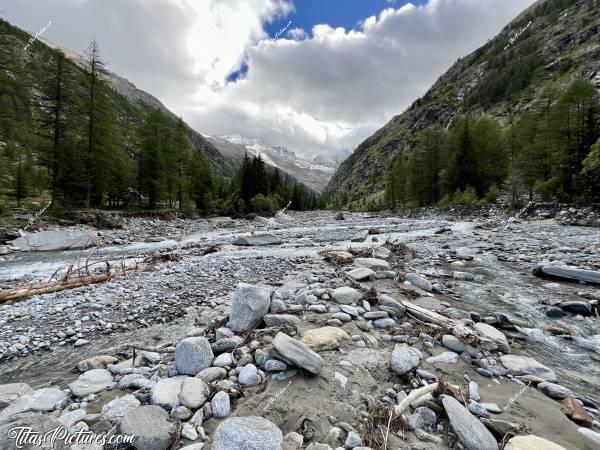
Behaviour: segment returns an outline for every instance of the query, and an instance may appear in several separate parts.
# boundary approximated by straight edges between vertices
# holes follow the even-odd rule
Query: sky
[[[332,0],[0,0],[0,14],[10,22],[59,45],[81,53],[92,39],[97,40],[108,69],[130,80],[139,88],[151,93],[198,131],[210,135],[235,134],[261,138],[274,145],[287,147],[303,157],[325,156],[333,159],[344,157],[367,137],[425,93],[435,80],[457,60],[484,44],[535,0]]]

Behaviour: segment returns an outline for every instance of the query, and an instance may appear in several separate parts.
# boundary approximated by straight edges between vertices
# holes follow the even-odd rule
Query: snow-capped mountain
[[[236,159],[242,159],[245,153],[256,156],[260,155],[267,165],[278,168],[283,172],[288,174],[306,186],[318,192],[322,192],[335,171],[337,165],[326,158],[317,158],[310,160],[299,157],[293,152],[284,147],[272,146],[260,138],[250,138],[235,134],[234,135],[212,136],[204,136],[226,157]]]

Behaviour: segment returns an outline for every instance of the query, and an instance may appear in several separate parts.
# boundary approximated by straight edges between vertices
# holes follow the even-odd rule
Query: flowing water
[[[222,246],[220,252],[210,255],[211,263],[239,258],[305,256],[318,258],[318,252],[326,248],[366,247],[374,245],[369,235],[366,242],[352,242],[353,237],[367,235],[367,230],[375,227],[381,232],[376,237],[380,243],[387,240],[404,242],[418,251],[419,257],[413,264],[421,273],[438,274],[450,274],[452,270],[468,271],[476,275],[476,281],[454,281],[443,277],[438,280],[450,286],[454,294],[453,306],[487,316],[500,311],[518,320],[523,339],[513,341],[514,352],[532,357],[556,371],[561,383],[600,405],[600,318],[568,315],[560,319],[550,319],[544,313],[548,304],[569,300],[582,300],[577,292],[600,293],[600,288],[589,286],[543,280],[532,276],[532,267],[546,255],[559,252],[563,260],[574,263],[595,258],[588,250],[600,248],[600,233],[595,229],[537,224],[513,225],[490,230],[479,229],[469,222],[421,221],[353,214],[352,219],[342,222],[331,221],[331,213],[306,213],[294,215],[295,221],[275,231],[285,241],[283,246],[242,249],[230,245],[233,237],[243,232],[243,228],[206,230],[190,233],[178,242],[168,239],[158,242],[136,242],[121,246],[108,246],[95,252],[93,258],[116,262],[130,260],[148,252],[200,245],[217,244]],[[139,342],[152,345],[158,341],[173,340],[183,336],[194,322],[189,314],[183,321],[109,336],[100,336],[89,345],[79,349],[65,347],[0,364],[0,382],[23,380],[35,385],[74,376],[73,368],[76,362],[92,355],[105,353],[109,348],[124,342]],[[39,279],[50,276],[56,269],[72,263],[81,252],[58,252],[15,254],[0,260],[0,282],[21,277]],[[571,329],[574,336],[571,340],[553,336],[544,330],[545,325],[558,322]],[[460,268],[449,266],[445,260],[452,251],[471,254],[473,259]],[[435,234],[442,225],[451,227],[452,233]]]

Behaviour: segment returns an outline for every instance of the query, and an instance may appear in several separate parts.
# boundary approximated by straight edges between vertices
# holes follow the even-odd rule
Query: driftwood
[[[435,391],[438,387],[439,383],[436,382],[415,390],[411,391],[406,398],[401,401],[401,403],[394,407],[393,412],[393,417],[397,417],[403,414],[404,412],[415,400]]]
[[[124,276],[141,271],[146,271],[151,269],[155,265],[160,262],[177,260],[178,256],[173,253],[160,253],[153,255],[147,256],[141,263],[132,268],[127,268],[122,264],[121,270],[112,270],[111,265],[107,262],[98,262],[106,265],[104,272],[97,274],[89,274],[89,268],[97,263],[89,264],[89,259],[86,259],[83,274],[80,267],[74,268],[74,264],[70,265],[64,277],[55,281],[50,281],[29,286],[4,290],[0,290],[0,304],[10,301],[23,299],[36,295],[51,293],[105,282],[117,277]],[[55,277],[58,270],[52,275],[51,280]]]

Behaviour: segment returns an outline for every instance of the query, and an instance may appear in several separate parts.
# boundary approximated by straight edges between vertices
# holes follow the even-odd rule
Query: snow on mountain
[[[289,174],[308,187],[318,192],[322,192],[335,171],[337,165],[326,158],[317,158],[310,160],[299,157],[293,152],[284,147],[272,146],[262,139],[245,137],[237,134],[218,136],[206,136],[224,156],[236,158],[243,157],[244,152],[256,156],[260,155],[267,165],[278,168],[283,172]]]

